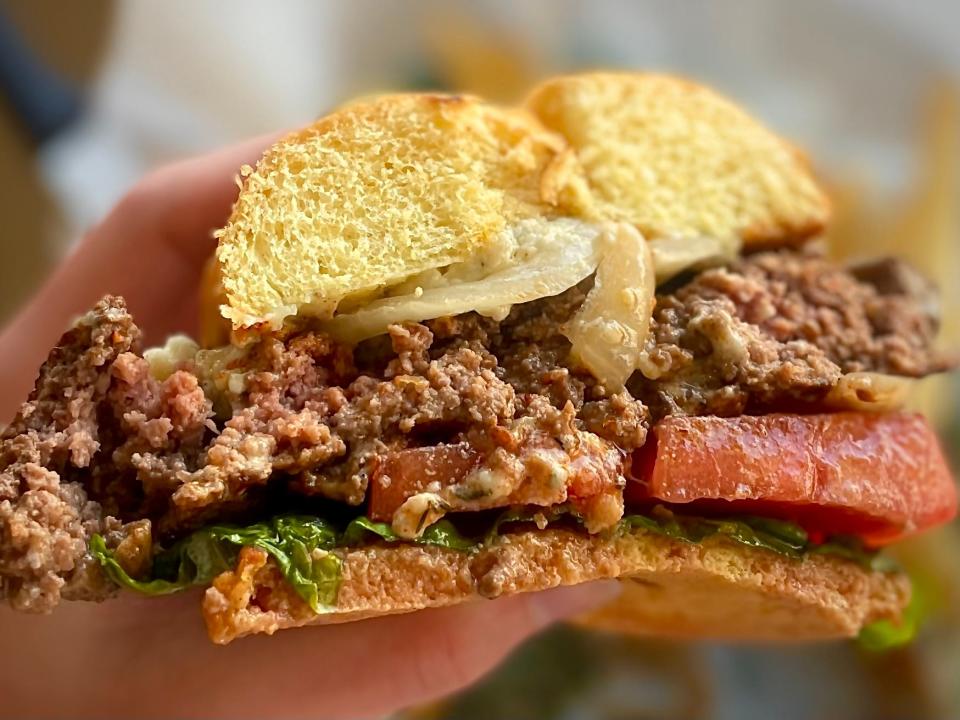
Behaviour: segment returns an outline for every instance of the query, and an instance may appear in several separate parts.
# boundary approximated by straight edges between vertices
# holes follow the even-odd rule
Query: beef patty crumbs
[[[569,344],[559,330],[589,292],[589,281],[554,297],[516,306],[502,322],[472,314],[390,327],[389,334],[349,348],[312,329],[264,337],[251,347],[201,351],[179,360],[171,371],[143,356],[140,333],[121,298],[107,297],[65,334],[42,368],[34,392],[2,435],[0,452],[0,595],[21,610],[49,611],[63,598],[101,599],[115,590],[86,550],[92,533],[103,535],[123,566],[134,575],[155,542],[167,542],[208,523],[248,518],[265,507],[297,508],[313,502],[357,507],[367,502],[371,480],[410,449],[455,447],[470,474],[452,493],[439,485],[422,488],[432,497],[443,496],[443,512],[523,504],[574,504],[590,532],[614,525],[623,511],[623,459],[644,442],[650,425],[665,415],[738,414],[802,408],[815,412],[845,373],[868,371],[920,377],[951,364],[931,347],[939,321],[928,285],[908,267],[893,261],[843,270],[813,254],[784,251],[755,254],[730,267],[703,271],[657,299],[647,351],[657,378],[635,375],[623,391],[611,394],[569,360]]]

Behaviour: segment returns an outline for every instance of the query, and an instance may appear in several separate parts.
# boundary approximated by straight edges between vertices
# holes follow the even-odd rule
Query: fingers
[[[420,619],[415,615],[405,616],[406,625],[397,640],[408,644],[408,661],[399,667],[386,668],[375,681],[382,687],[381,696],[394,702],[393,708],[404,707],[453,693],[475,682],[495,667],[520,643],[557,621],[577,615],[612,600],[620,590],[616,580],[554,589],[539,593],[517,595],[497,601],[485,601],[457,606],[437,613],[437,617]],[[374,713],[382,708],[372,708]]]
[[[266,650],[272,657],[271,666],[283,680],[283,688],[261,688],[260,693],[277,693],[285,699],[286,716],[349,718],[380,716],[405,707],[447,695],[476,681],[499,663],[521,642],[558,620],[577,615],[612,600],[620,590],[616,581],[606,581],[499,599],[327,627],[291,631],[272,638],[253,638],[225,649],[248,652],[258,644],[257,656],[266,659],[261,653]],[[272,697],[254,693],[244,705],[253,714],[270,710],[266,704],[254,710],[259,698]]]
[[[180,254],[185,262],[199,268],[215,247],[212,231],[224,225],[239,190],[237,178],[242,165],[254,166],[266,149],[281,137],[282,133],[271,133],[198,157],[187,159],[164,166],[142,180],[119,205],[114,214],[130,230],[140,228],[156,236],[159,243]]]
[[[206,155],[178,162],[155,171],[138,183],[100,224],[90,231],[0,336],[0,364],[6,372],[0,387],[0,421],[7,421],[20,401],[25,398],[41,361],[72,319],[88,309],[105,294],[124,295],[149,344],[160,343],[168,334],[179,331],[192,332],[196,325],[197,287],[203,263],[215,247],[211,232],[224,224],[239,190],[235,179],[243,164],[255,164],[263,152],[280,135],[270,134]]]
[[[76,285],[76,295],[86,298],[80,310],[106,293],[123,295],[148,336],[158,342],[173,330],[184,330],[182,323],[188,320],[193,324],[197,318],[182,313],[196,313],[196,293],[203,264],[215,248],[214,231],[225,223],[239,191],[237,177],[242,165],[254,164],[278,135],[271,134],[205,155],[170,164],[148,175],[132,189],[103,222],[87,236],[62,270],[61,293]]]
[[[176,717],[242,718],[263,717],[355,718],[376,717],[452,693],[478,680],[524,640],[558,620],[571,617],[612,600],[618,592],[617,581],[605,581],[339,625],[298,629],[240,640],[221,648],[208,642],[199,616],[197,592],[160,599],[125,596],[106,604],[68,603],[46,618],[0,613],[0,630],[7,633],[10,646],[19,648],[16,663],[5,669],[0,686],[6,709],[19,716]]]

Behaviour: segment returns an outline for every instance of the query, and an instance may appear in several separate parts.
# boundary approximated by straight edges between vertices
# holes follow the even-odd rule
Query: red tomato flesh
[[[420,492],[426,492],[432,483],[437,483],[437,489],[442,488],[462,480],[479,462],[481,454],[465,443],[449,445],[441,445],[410,449],[389,453],[379,462],[371,480],[368,515],[374,521],[390,522],[396,509],[408,498]]]
[[[536,435],[526,439],[523,445],[502,448],[523,458],[525,452],[533,451],[553,452],[552,459],[566,470],[565,486],[560,490],[544,477],[531,476],[519,478],[520,482],[509,494],[489,499],[479,503],[485,508],[515,505],[547,505],[568,500],[576,507],[589,511],[591,501],[605,494],[616,493],[618,501],[626,457],[609,443],[582,444],[571,455],[562,450],[558,441],[546,435]],[[403,449],[389,453],[380,459],[370,478],[368,514],[373,520],[390,522],[398,508],[409,498],[421,492],[437,492],[461,482],[490,456],[464,443]],[[477,509],[477,503],[464,498],[463,505],[452,509]]]
[[[635,453],[625,495],[629,507],[659,502],[687,506],[691,512],[757,515],[792,520],[806,527],[814,538],[840,534],[861,536],[869,545],[879,546],[949,521],[957,512],[957,492],[934,431],[922,416],[906,413],[873,414],[848,412],[816,415],[781,414],[727,418],[711,417],[668,417],[655,426],[646,445]]]

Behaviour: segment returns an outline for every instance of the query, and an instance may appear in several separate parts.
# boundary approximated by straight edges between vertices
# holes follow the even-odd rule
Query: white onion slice
[[[723,238],[698,236],[694,237],[664,237],[649,241],[657,283],[661,284],[687,269],[700,269],[733,261],[739,254],[743,242],[737,237]]]
[[[835,386],[827,395],[826,404],[832,408],[870,412],[884,412],[899,409],[904,405],[911,391],[913,382],[910,378],[879,373],[867,372],[856,372],[843,375]]]
[[[616,391],[622,388],[629,377],[641,364],[655,300],[655,276],[650,247],[635,227],[619,222],[604,233],[600,260],[594,285],[577,314],[563,327],[563,333],[571,341],[573,358],[589,370],[608,390]]]
[[[390,324],[456,315],[472,311],[502,318],[512,305],[559,294],[589,276],[597,268],[601,227],[572,219],[562,218],[553,220],[533,220],[523,221],[510,229],[517,243],[516,262],[479,280],[423,289],[418,292],[376,300],[353,312],[338,315],[321,325],[322,329],[341,341],[353,343],[384,333]]]

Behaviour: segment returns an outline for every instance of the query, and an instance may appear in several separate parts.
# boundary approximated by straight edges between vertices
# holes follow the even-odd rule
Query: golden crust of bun
[[[587,201],[584,181],[575,157],[561,137],[546,130],[524,110],[493,107],[473,97],[417,94],[379,96],[347,105],[311,125],[282,139],[265,154],[256,167],[241,170],[241,191],[226,227],[219,231],[218,257],[227,301],[221,310],[236,328],[266,324],[276,327],[285,317],[296,313],[327,317],[344,296],[361,297],[419,272],[465,260],[511,223],[533,216],[579,214]]]
[[[252,168],[241,170],[241,191],[227,225],[218,232],[218,256],[226,300],[219,309],[237,330],[277,327],[290,315],[329,317],[344,297],[356,304],[409,277],[476,257],[494,236],[525,218],[570,216],[599,221],[627,221],[638,227],[647,238],[703,236],[739,240],[749,246],[797,242],[822,231],[829,217],[829,204],[800,153],[730,102],[705,87],[674,77],[652,74],[589,73],[552,79],[532,91],[523,110],[495,107],[473,97],[420,94],[377,95],[348,103],[310,126],[283,138]]]
[[[658,74],[597,72],[550,79],[531,92],[526,105],[549,128],[562,134],[575,149],[585,170],[601,217],[633,223],[650,239],[667,236],[740,237],[746,246],[796,242],[822,231],[829,218],[829,202],[812,177],[802,155],[731,102],[707,88],[684,79]]]
[[[205,348],[221,347],[229,343],[231,326],[229,322],[221,315],[220,306],[226,303],[226,296],[219,264],[214,257],[210,257],[202,269],[198,292],[199,321],[197,339],[200,347]]]
[[[344,551],[343,577],[334,611],[316,616],[290,588],[263,551],[248,548],[242,552],[236,570],[219,576],[204,597],[203,612],[211,639],[220,644],[247,635],[312,624],[337,623],[579,583],[604,578],[622,578],[625,592],[615,603],[582,619],[587,625],[614,630],[653,635],[753,641],[806,641],[854,636],[863,625],[882,618],[898,619],[909,598],[909,583],[903,574],[869,571],[852,562],[819,554],[797,560],[715,539],[693,545],[635,529],[608,539],[564,530],[511,532],[475,554],[410,544],[373,546]]]

